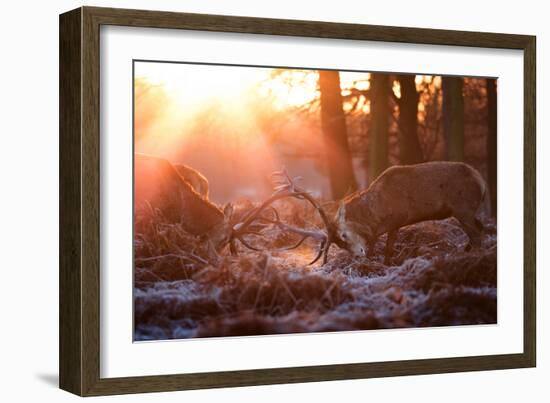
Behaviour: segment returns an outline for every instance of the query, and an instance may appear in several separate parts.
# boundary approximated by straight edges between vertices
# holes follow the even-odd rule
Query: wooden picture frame
[[[82,396],[100,395],[318,381],[532,367],[536,364],[535,258],[536,239],[535,198],[536,192],[535,133],[536,47],[535,36],[411,28],[241,17],[87,7],[82,7],[60,15],[60,336],[60,388]],[[100,378],[99,256],[100,234],[99,110],[100,38],[100,25],[112,25],[210,31],[229,33],[244,33],[374,41],[510,49],[518,49],[524,52],[524,230],[524,303],[523,354],[512,354],[300,367],[116,378]]]

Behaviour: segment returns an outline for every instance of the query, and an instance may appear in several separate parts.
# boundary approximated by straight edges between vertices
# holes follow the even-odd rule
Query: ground
[[[336,246],[332,246],[327,264],[308,265],[318,245],[306,242],[299,250],[287,251],[282,247],[291,245],[296,238],[273,229],[266,231],[266,240],[249,238],[251,243],[270,250],[261,252],[252,251],[240,246],[238,256],[232,256],[226,249],[214,263],[201,239],[184,232],[179,224],[167,224],[158,216],[136,219],[134,289],[135,311],[135,340],[152,340],[205,337],[359,330],[391,328],[491,324],[497,322],[497,282],[496,233],[494,223],[488,222],[481,249],[467,249],[468,238],[454,218],[438,221],[427,221],[400,229],[391,265],[383,265],[384,236],[378,241],[374,258],[354,258]],[[283,201],[278,207],[285,220],[295,225],[318,225],[312,211],[296,203]],[[241,206],[250,205],[242,201]]]

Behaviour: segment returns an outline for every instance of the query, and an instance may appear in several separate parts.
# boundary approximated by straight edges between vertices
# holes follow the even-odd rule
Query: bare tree
[[[463,79],[459,77],[454,77],[442,76],[443,102],[443,125],[447,148],[447,158],[452,161],[464,161],[464,110],[463,87]]]
[[[401,164],[416,164],[424,161],[424,159],[418,136],[418,110],[419,94],[416,89],[415,75],[401,74],[396,77],[400,86],[400,98],[395,97],[399,109],[398,126],[399,156]]]
[[[357,189],[348,142],[346,123],[342,102],[339,72],[333,71],[319,70],[319,77],[321,114],[321,120],[324,142],[325,152],[332,194],[333,199],[339,199],[345,196],[349,192]]]
[[[385,74],[372,73],[370,77],[371,101],[371,125],[369,133],[369,163],[368,170],[369,182],[373,180],[388,167],[388,142],[389,122],[391,115],[390,102],[390,83],[389,76]]]

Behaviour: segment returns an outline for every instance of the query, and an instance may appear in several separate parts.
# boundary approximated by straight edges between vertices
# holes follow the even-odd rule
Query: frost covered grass
[[[265,239],[250,236],[250,243],[270,251],[256,252],[240,247],[238,256],[231,256],[227,250],[214,260],[202,240],[187,233],[178,224],[168,224],[157,214],[136,218],[134,289],[136,340],[153,340],[196,337],[232,336],[390,328],[486,324],[497,323],[496,232],[491,224],[484,236],[482,248],[466,251],[467,237],[454,219],[420,223],[400,229],[391,265],[383,265],[384,236],[378,241],[374,259],[352,258],[348,253],[332,246],[328,264],[308,266],[317,245],[308,241],[297,250],[283,251],[298,239],[273,229],[266,230]],[[285,221],[297,226],[319,225],[311,208],[295,201],[282,200],[277,207]],[[250,202],[238,203],[237,216],[250,207]]]

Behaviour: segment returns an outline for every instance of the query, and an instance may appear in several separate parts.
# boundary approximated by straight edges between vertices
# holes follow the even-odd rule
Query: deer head
[[[334,241],[342,248],[347,250],[357,257],[363,257],[367,255],[369,242],[372,237],[372,232],[368,225],[361,225],[346,219],[346,204],[341,200],[335,220],[336,231],[335,238],[338,241]]]

